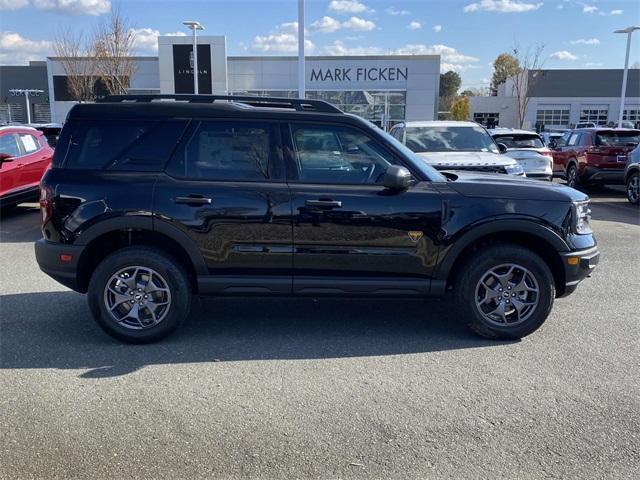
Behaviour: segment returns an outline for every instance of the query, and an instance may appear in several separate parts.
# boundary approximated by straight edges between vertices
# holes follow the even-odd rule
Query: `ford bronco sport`
[[[61,132],[51,169],[45,174],[41,184],[42,238],[34,245],[40,269],[71,289],[88,294],[89,307],[98,324],[110,335],[127,342],[142,343],[164,338],[188,316],[192,295],[323,295],[424,297],[448,295],[456,308],[456,317],[484,337],[517,339],[535,331],[549,315],[555,298],[567,295],[594,269],[600,256],[589,223],[588,196],[571,188],[503,175],[475,173],[439,173],[395,139],[365,121],[321,101],[231,96],[156,95],[107,97],[99,103],[74,105]]]

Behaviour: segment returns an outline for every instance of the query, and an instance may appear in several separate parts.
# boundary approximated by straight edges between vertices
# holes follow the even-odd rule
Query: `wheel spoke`
[[[498,315],[502,320],[502,323],[506,323],[505,303],[503,302],[499,302],[495,309],[487,313],[486,315],[490,316],[496,314],[494,315]]]
[[[137,273],[139,269],[135,268],[133,275],[126,277],[124,276],[126,272],[123,272],[119,278],[120,280],[126,284],[128,288],[132,290],[136,288],[136,281]]]
[[[156,312],[159,307],[163,306],[168,305],[169,302],[163,301],[164,302],[147,301],[145,305],[151,313],[155,321],[156,316]]]

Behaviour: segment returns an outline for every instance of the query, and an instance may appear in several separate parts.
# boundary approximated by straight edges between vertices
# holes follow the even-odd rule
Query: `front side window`
[[[197,127],[183,150],[176,153],[167,170],[170,175],[185,178],[227,181],[265,181],[274,177],[274,161],[272,151],[272,128],[269,124],[221,121],[203,121]]]
[[[0,153],[4,153],[13,156],[11,157],[16,157],[20,156],[20,152],[15,136],[12,134],[6,134],[4,135],[0,135]]]
[[[315,126],[300,124],[293,124],[291,128],[299,181],[313,183],[340,184],[372,184],[379,183],[388,167],[395,162],[392,155],[387,152],[370,137],[363,132],[349,127],[335,126]]]
[[[498,153],[498,149],[492,138],[485,129],[481,127],[471,126],[453,126],[449,127],[441,126],[427,126],[423,127],[406,127],[405,143],[411,150],[418,153],[423,152],[451,152],[455,151],[478,152],[491,152]]]

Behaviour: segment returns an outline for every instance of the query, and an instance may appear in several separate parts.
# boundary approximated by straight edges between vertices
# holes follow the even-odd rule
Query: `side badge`
[[[410,231],[409,230],[408,235],[413,242],[416,243],[422,238],[423,234],[423,232],[421,231]]]

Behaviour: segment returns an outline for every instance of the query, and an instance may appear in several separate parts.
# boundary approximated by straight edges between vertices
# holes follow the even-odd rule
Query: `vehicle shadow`
[[[590,196],[591,200],[592,219],[602,221],[625,223],[633,225],[640,225],[640,209],[636,206],[630,204],[627,199],[623,186],[615,186],[613,187],[602,187],[586,191],[586,193]]]
[[[43,236],[40,227],[41,220],[39,207],[35,204],[31,203],[29,204],[22,204],[18,206],[6,207],[0,210],[0,243],[19,243],[34,242]]]
[[[126,375],[148,365],[200,362],[223,362],[253,360],[272,360],[321,359],[423,353],[447,350],[505,345],[507,343],[481,339],[448,317],[445,304],[435,300],[413,300],[379,299],[375,301],[355,299],[208,299],[201,302],[195,299],[191,318],[170,337],[153,345],[126,345],[113,340],[99,329],[91,318],[84,296],[71,291],[5,295],[0,297],[0,369],[89,369],[79,376],[86,378],[101,378]]]

